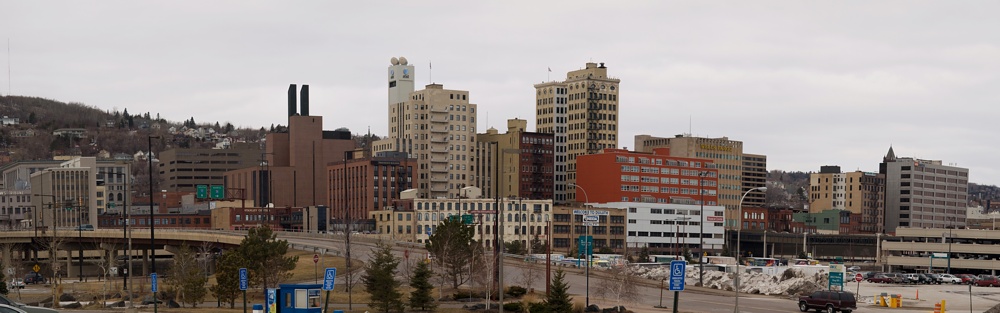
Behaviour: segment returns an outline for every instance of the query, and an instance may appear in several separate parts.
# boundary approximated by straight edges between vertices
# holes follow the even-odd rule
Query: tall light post
[[[110,172],[98,172],[98,174],[102,174],[112,176],[122,177],[125,188],[125,197],[122,202],[123,202],[121,211],[123,235],[123,245],[126,246],[126,255],[128,259],[128,268],[131,268],[131,253],[132,249],[131,245],[131,241],[128,235],[128,228],[130,220],[129,217],[128,197],[129,191],[128,175],[124,173]],[[123,289],[124,289],[131,293],[131,291],[128,287],[128,280],[131,275],[131,271],[129,269],[126,274],[122,276],[123,282]],[[124,267],[122,271],[125,271]]]
[[[155,227],[153,202],[154,197],[153,180],[154,180],[153,173],[153,164],[152,160],[153,156],[152,151],[152,139],[156,138],[157,139],[162,138],[157,135],[147,135],[148,143],[148,155],[147,153],[149,184],[149,215],[150,237],[151,268],[151,273],[156,273],[155,233],[154,235]]]
[[[699,284],[704,287],[704,259],[705,255],[704,248],[704,225],[706,220],[704,208],[704,177],[711,173],[707,171],[702,171],[698,173],[699,177],[700,208],[700,220],[699,241],[700,245],[699,252]]]
[[[586,228],[586,233],[584,237],[584,241],[587,245],[584,249],[582,253],[585,254],[585,259],[587,262],[585,269],[586,283],[586,307],[589,307],[590,303],[589,298],[589,279],[590,257],[589,253],[591,242],[589,239],[590,235],[590,228],[589,224]],[[580,189],[584,193],[585,199],[585,204],[589,202],[589,196],[584,188],[574,183],[569,184]]]
[[[746,191],[741,198],[738,206],[737,233],[738,233],[737,240],[737,254],[736,259],[735,288],[734,287],[735,298],[734,313],[739,313],[739,298],[740,276],[740,272],[739,267],[742,254],[740,250],[740,234],[742,227],[742,203],[746,196],[751,192],[755,190],[759,190],[766,193],[767,187],[760,187],[752,188]]]

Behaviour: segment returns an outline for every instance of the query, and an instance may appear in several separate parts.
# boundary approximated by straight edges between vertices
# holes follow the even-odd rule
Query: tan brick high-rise
[[[568,72],[566,80],[547,82],[534,85],[536,92],[536,125],[538,133],[552,133],[555,137],[555,149],[554,202],[563,203],[576,199],[576,189],[569,184],[575,183],[576,171],[576,157],[580,155],[600,153],[604,148],[618,148],[618,129],[619,79],[609,77],[604,63],[587,62],[585,68]]]
[[[471,186],[474,182],[474,149],[476,133],[476,119],[477,105],[469,103],[469,91],[444,89],[442,84],[429,84],[422,90],[414,91],[414,67],[408,64],[405,58],[393,58],[388,72],[389,100],[388,120],[389,124],[389,138],[377,141],[373,145],[374,152],[385,152],[392,151],[409,153],[410,157],[417,160],[419,174],[415,183],[420,198],[457,197],[462,187]]]

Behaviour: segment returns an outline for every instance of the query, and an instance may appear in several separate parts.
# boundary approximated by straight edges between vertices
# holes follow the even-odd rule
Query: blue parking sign
[[[336,268],[326,268],[324,278],[323,287],[322,289],[327,291],[331,291],[334,289],[336,272]]]
[[[248,289],[248,273],[246,268],[240,268],[239,271],[239,290],[244,291]]]
[[[151,280],[151,291],[154,293],[158,292],[158,282],[157,275],[156,273],[152,273],[150,274]]]
[[[669,291],[683,291],[685,286],[686,262],[679,260],[675,260],[670,263]]]

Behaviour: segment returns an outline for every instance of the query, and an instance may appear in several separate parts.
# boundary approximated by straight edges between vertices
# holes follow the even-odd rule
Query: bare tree
[[[626,266],[614,267],[608,271],[608,275],[601,279],[597,286],[596,295],[603,298],[614,301],[617,306],[621,306],[623,302],[633,303],[639,300],[640,294],[637,286],[638,282],[638,278],[633,268]]]
[[[120,246],[115,244],[110,240],[102,239],[100,243],[101,251],[101,255],[96,259],[95,263],[101,270],[101,277],[104,281],[103,287],[104,291],[102,296],[106,303],[108,291],[111,286],[109,286],[112,282],[108,278],[108,276],[110,269],[116,262],[114,257],[112,251],[116,251],[121,248]]]
[[[63,245],[66,239],[55,234],[55,230],[52,230],[53,232],[52,236],[48,237],[40,237],[39,242],[43,249],[47,251],[47,257],[51,271],[50,280],[51,291],[53,302],[52,308],[59,308],[59,299],[62,291],[61,284],[61,278],[58,272],[60,268],[58,261],[58,252]]]
[[[535,262],[533,258],[530,258],[530,261],[526,262],[525,267],[521,270],[521,275],[518,280],[521,285],[525,288],[529,290],[533,289],[533,283],[536,282],[538,277],[540,273],[540,270],[536,268]]]

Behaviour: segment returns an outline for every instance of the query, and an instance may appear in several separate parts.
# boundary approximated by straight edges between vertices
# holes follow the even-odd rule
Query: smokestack
[[[309,116],[309,86],[303,84],[300,92],[301,114],[303,116]]]
[[[288,115],[291,116],[295,115],[297,113],[296,110],[296,84],[290,84],[287,92],[288,96]]]

